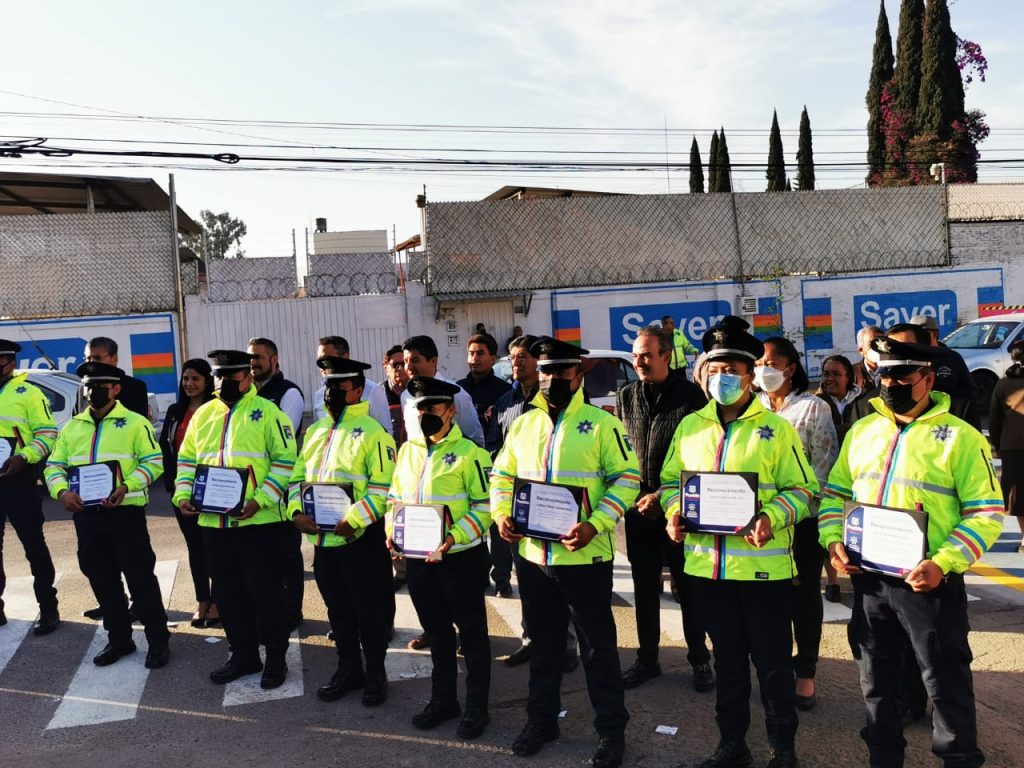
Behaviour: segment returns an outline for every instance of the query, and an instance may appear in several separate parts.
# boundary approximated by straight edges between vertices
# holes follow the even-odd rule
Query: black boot
[[[553,723],[547,726],[535,723],[528,722],[512,744],[512,752],[519,756],[530,756],[539,752],[545,743],[556,740],[561,735],[557,723]]]
[[[41,636],[49,634],[56,630],[61,621],[57,607],[53,606],[54,607],[42,608],[40,613],[40,617],[33,629],[33,634],[37,636]]]
[[[371,707],[379,706],[386,701],[388,693],[388,680],[385,670],[383,668],[371,670],[367,673],[365,686],[362,698],[362,702],[364,706]]]
[[[342,662],[328,683],[317,689],[317,696],[323,701],[334,701],[340,698],[347,692],[363,689],[366,684],[366,679],[361,665],[357,667],[350,663]]]
[[[789,748],[777,749],[773,748],[770,752],[767,768],[799,768],[799,762],[796,756],[793,748]]]
[[[261,678],[260,687],[268,690],[280,687],[284,682],[287,676],[288,668],[283,655],[277,655],[272,657],[268,654],[264,667],[263,674]]]
[[[246,675],[263,671],[263,664],[258,655],[247,657],[233,653],[229,658],[226,663],[211,672],[210,677],[211,681],[217,684],[226,684]]]
[[[456,718],[462,714],[461,707],[457,701],[443,702],[431,700],[419,714],[413,716],[412,721],[413,726],[422,730],[431,729],[443,722]]]
[[[716,750],[710,757],[700,764],[699,768],[750,768],[753,764],[753,758],[745,741],[721,741]]]
[[[592,759],[592,768],[617,768],[621,766],[624,754],[625,744],[624,736],[620,733],[613,736],[601,736],[597,749]]]
[[[130,638],[126,641],[122,642],[109,642],[93,659],[94,664],[98,666],[107,666],[116,662],[121,658],[136,651],[136,644]]]

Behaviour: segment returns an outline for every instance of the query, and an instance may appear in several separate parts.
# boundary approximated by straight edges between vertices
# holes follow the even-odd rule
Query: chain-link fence
[[[208,300],[212,302],[225,302],[287,298],[296,294],[297,282],[295,259],[291,257],[275,257],[271,258],[254,258],[211,260],[207,266]]]
[[[622,196],[506,201],[435,203],[427,205],[427,283],[429,293],[516,290],[819,273],[839,273],[881,268],[934,266],[948,263],[944,193],[939,186],[876,190],[830,190],[813,192]]]
[[[29,318],[162,311],[176,308],[176,282],[168,213],[150,212],[8,216],[0,217],[0,317]]]
[[[1017,221],[1024,220],[1024,184],[956,184],[947,186],[948,198],[948,218],[953,222],[994,221]]]
[[[306,295],[312,297],[394,293],[397,289],[397,280],[393,253],[389,252],[372,253],[334,254],[316,254],[310,256],[310,272],[305,279]]]

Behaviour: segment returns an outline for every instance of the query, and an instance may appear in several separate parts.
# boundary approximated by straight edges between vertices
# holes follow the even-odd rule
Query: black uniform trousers
[[[86,576],[103,612],[103,624],[111,644],[122,645],[131,640],[132,630],[128,604],[120,578],[123,572],[133,599],[137,615],[143,626],[150,647],[165,644],[169,637],[166,612],[155,571],[156,558],[149,537],[144,507],[121,506],[111,509],[89,507],[75,514],[73,518],[78,540],[78,559],[81,571]]]
[[[383,672],[388,639],[388,610],[379,593],[380,562],[378,548],[385,546],[367,532],[353,542],[337,547],[315,547],[313,566],[316,582],[325,603],[339,659],[339,668],[346,666],[360,670],[365,666],[367,670]]]
[[[823,606],[820,582],[826,552],[820,545],[818,538],[817,517],[811,517],[798,522],[794,529],[792,556],[797,570],[797,577],[793,583],[793,628],[797,650],[794,660],[795,675],[799,678],[815,678],[822,634]]]
[[[851,577],[855,592],[855,614],[851,622],[850,635],[858,650],[861,684],[867,710],[867,727],[864,732],[873,768],[891,768],[903,766],[905,742],[902,733],[900,705],[900,672],[908,642],[920,668],[924,686],[934,705],[932,749],[947,768],[975,768],[984,764],[984,757],[977,745],[976,713],[970,664],[973,657],[968,641],[967,598],[962,574],[950,574],[936,589],[926,593],[914,593],[902,579],[866,573]]]
[[[7,520],[9,520],[23,547],[32,572],[34,595],[42,610],[55,609],[58,603],[56,590],[54,586],[55,570],[44,536],[43,528],[44,520],[40,497],[35,482],[35,473],[26,468],[17,477],[0,480],[0,597],[1,599],[6,586],[6,577],[3,564],[3,539]],[[0,599],[0,608],[4,604]]]
[[[204,542],[210,554],[214,590],[218,599],[218,607],[232,653],[248,659],[259,658],[259,644],[265,645],[268,659],[282,660],[287,650],[289,633],[284,584],[284,570],[288,551],[293,541],[291,531],[295,529],[291,521],[224,528],[204,528]]]
[[[489,537],[491,564],[490,578],[496,586],[507,585],[510,581],[513,565],[513,551],[512,546],[501,538],[496,524],[492,523],[489,532]]]
[[[569,620],[575,624],[590,699],[596,713],[594,725],[598,735],[615,737],[623,734],[630,715],[625,706],[614,619],[611,606],[613,562],[574,565],[542,566],[520,558],[518,572],[524,612],[529,628],[532,645],[527,713],[529,721],[544,726],[555,725],[561,708],[560,697]]]
[[[286,611],[289,625],[296,625],[301,621],[303,613],[304,586],[305,578],[305,565],[301,549],[302,533],[291,524],[287,536],[287,546],[283,553],[283,571],[285,591]]]
[[[466,711],[486,711],[488,706],[491,656],[484,594],[487,588],[489,558],[486,546],[482,542],[468,549],[445,555],[440,563],[430,563],[420,559],[407,559],[407,582],[410,594],[424,630],[430,635],[430,652],[433,666],[431,700],[446,703],[457,702],[456,624],[466,665]]]
[[[178,507],[174,507],[174,513],[180,529],[186,544],[192,581],[197,602],[216,602],[212,596],[210,573],[208,554],[205,547],[203,534],[198,522],[198,516],[183,515]]]
[[[750,661],[755,665],[765,715],[767,736],[770,746],[777,749],[793,748],[798,724],[792,655],[792,606],[793,588],[790,580],[760,581],[716,580],[695,577],[693,581],[698,601],[702,608],[713,647],[717,677],[716,720],[723,741],[738,741],[744,739],[750,724]]]
[[[688,662],[694,666],[710,662],[710,654],[706,644],[704,623],[693,595],[692,578],[684,573],[685,557],[684,545],[672,541],[667,532],[664,518],[651,519],[630,508],[625,515],[625,531],[627,555],[631,565],[639,646],[637,653],[638,660],[646,666],[654,666],[658,661],[660,637],[660,617],[663,568],[667,565],[678,590]]]
[[[388,643],[394,623],[396,609],[395,586],[395,579],[391,554],[387,547],[387,535],[385,527],[385,518],[381,519],[367,527],[366,532],[362,538],[368,539],[368,547],[372,550],[372,555],[368,555],[368,563],[373,562],[374,573],[372,581],[368,582],[377,592],[382,605]]]

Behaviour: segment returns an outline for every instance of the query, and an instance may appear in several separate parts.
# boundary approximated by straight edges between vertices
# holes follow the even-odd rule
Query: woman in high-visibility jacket
[[[418,412],[422,435],[408,439],[401,447],[388,496],[389,520],[389,544],[394,547],[396,518],[404,505],[436,505],[442,512],[443,528],[439,526],[437,547],[424,559],[413,558],[408,551],[406,577],[409,591],[424,629],[430,635],[430,652],[433,665],[431,698],[425,708],[411,719],[414,726],[426,730],[462,714],[457,694],[456,624],[466,665],[466,708],[456,732],[459,737],[471,739],[482,735],[489,721],[488,706],[491,658],[484,596],[489,580],[490,559],[484,540],[490,526],[488,475],[491,461],[488,453],[463,435],[455,421],[457,385],[429,377],[413,377],[406,388]]]

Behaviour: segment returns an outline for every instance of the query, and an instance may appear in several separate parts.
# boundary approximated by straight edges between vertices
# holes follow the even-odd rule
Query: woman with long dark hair
[[[160,443],[163,455],[165,488],[173,493],[177,467],[177,455],[192,416],[198,407],[213,398],[214,383],[210,365],[205,359],[192,359],[184,362],[177,401],[168,408],[160,438]],[[212,596],[211,580],[197,516],[183,516],[176,506],[175,515],[186,542],[190,568],[198,606],[191,620],[191,626],[199,628],[216,626],[220,621],[218,610]]]
[[[784,337],[773,337],[764,342],[764,355],[756,364],[754,382],[761,391],[761,401],[765,408],[777,413],[796,428],[820,487],[825,488],[829,473],[838,456],[839,444],[829,405],[820,398],[807,392],[809,380],[794,344]],[[793,621],[797,652],[795,659],[797,706],[805,711],[811,709],[815,702],[814,680],[822,631],[823,607],[820,580],[826,553],[818,541],[817,519],[819,498],[815,498],[810,505],[810,516],[796,524],[793,541],[793,558],[798,572],[794,584]]]

